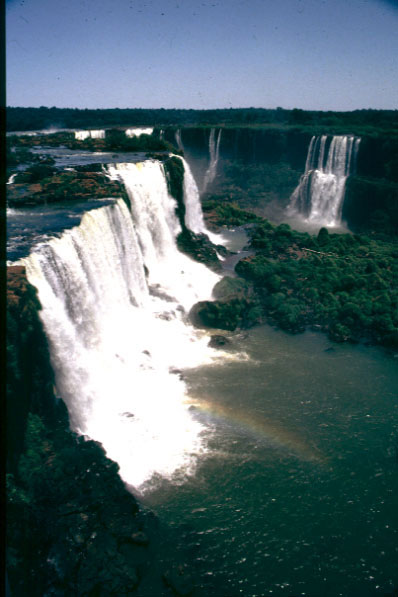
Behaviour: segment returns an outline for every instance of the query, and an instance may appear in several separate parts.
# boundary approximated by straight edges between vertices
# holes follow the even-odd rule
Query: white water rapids
[[[168,194],[163,167],[158,161],[148,161],[144,163],[109,165],[109,176],[123,180],[131,202],[131,214],[123,201],[85,213],[80,224],[37,248],[24,262],[29,280],[37,288],[42,308],[41,315],[49,341],[58,392],[68,406],[72,428],[102,443],[109,457],[119,464],[121,477],[129,484],[139,488],[154,475],[178,478],[178,471],[187,471],[205,449],[204,428],[192,415],[191,404],[184,382],[174,370],[198,365],[219,357],[217,352],[207,346],[209,336],[191,327],[184,314],[196,301],[210,298],[213,286],[220,278],[204,266],[191,260],[177,250],[175,238],[180,228],[175,212],[175,200]]]

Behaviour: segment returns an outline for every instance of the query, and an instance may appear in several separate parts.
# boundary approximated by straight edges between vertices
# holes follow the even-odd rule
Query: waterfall
[[[346,179],[355,167],[360,138],[352,136],[333,136],[331,139],[324,135],[312,138],[308,150],[305,171],[300,180],[299,184],[292,195],[289,207],[290,215],[297,214],[302,216],[309,222],[331,227],[340,225],[344,198]]]
[[[13,184],[15,179],[17,175],[17,173],[15,173],[11,175],[8,180],[6,184]]]
[[[217,141],[215,141],[215,130],[213,127],[210,132],[209,141],[209,166],[205,174],[203,186],[203,194],[207,189],[208,185],[214,181],[217,171],[217,166],[219,158],[219,150],[221,138],[222,129],[219,130],[217,138]]]
[[[181,129],[179,129],[175,131],[175,140],[177,147],[180,151],[184,151],[184,147],[182,141],[181,133]]]
[[[88,130],[84,131],[75,131],[74,133],[76,141],[77,140],[83,141],[87,139],[87,138],[98,139],[104,139],[105,137],[105,130]]]
[[[198,189],[189,165],[184,158],[180,157],[184,165],[184,179],[183,183],[184,201],[186,210],[185,219],[186,226],[195,233],[207,233],[203,217]]]
[[[184,167],[184,179],[183,183],[184,201],[186,210],[185,217],[185,223],[188,228],[194,232],[206,234],[214,244],[225,244],[225,239],[222,235],[213,233],[206,228],[201,207],[199,191],[191,170],[189,165],[185,159],[180,156],[177,156],[183,161]]]
[[[94,139],[104,139],[105,137],[105,130],[91,130],[90,133],[90,137]]]
[[[125,131],[125,135],[128,137],[138,137],[142,135],[143,134],[148,135],[152,135],[153,131],[153,128],[140,128],[134,127],[136,128],[130,128]]]
[[[204,266],[191,260],[177,250],[175,238],[180,228],[175,212],[175,200],[169,196],[163,166],[154,160],[141,163],[108,166],[109,176],[123,181],[131,203],[131,212],[122,199],[113,204],[87,212],[78,226],[39,246],[24,261],[29,281],[37,288],[42,308],[40,314],[48,337],[58,393],[67,404],[72,428],[79,433],[101,442],[109,457],[119,464],[121,477],[129,484],[143,489],[153,475],[172,476],[185,473],[206,449],[203,426],[193,417],[190,398],[183,380],[175,373],[176,369],[195,366],[218,357],[216,352],[207,346],[207,334],[195,329],[188,323],[185,313],[194,302],[208,298],[219,277]]]

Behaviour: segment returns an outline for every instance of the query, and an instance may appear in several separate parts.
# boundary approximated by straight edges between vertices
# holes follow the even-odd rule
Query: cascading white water
[[[225,240],[221,235],[210,232],[207,228],[205,224],[201,207],[199,192],[198,188],[189,165],[185,159],[180,156],[177,156],[183,161],[184,167],[184,179],[183,183],[184,201],[186,210],[185,217],[185,223],[188,228],[194,232],[206,234],[214,244],[223,244]]]
[[[84,141],[88,138],[97,139],[104,139],[105,137],[105,130],[88,130],[84,131],[75,131],[74,135],[76,140]]]
[[[145,128],[133,127],[135,128],[130,128],[125,131],[125,135],[130,138],[133,137],[138,137],[144,134],[147,135],[152,135],[154,129],[152,128]]]
[[[175,139],[177,147],[179,150],[184,151],[184,147],[182,141],[181,130],[179,129],[175,131]]]
[[[194,463],[196,456],[205,450],[202,425],[191,415],[190,402],[184,382],[170,370],[194,366],[219,355],[207,346],[208,337],[187,323],[184,313],[196,301],[208,298],[219,277],[204,266],[189,259],[177,250],[175,238],[180,226],[175,214],[175,201],[169,196],[162,164],[150,160],[144,163],[109,166],[109,175],[124,181],[131,203],[131,214],[123,201],[88,212],[83,217],[80,225],[63,233],[62,237],[42,245],[24,260],[29,281],[37,287],[42,307],[41,315],[49,341],[58,392],[68,406],[72,427],[81,433],[101,442],[110,458],[119,463],[121,478],[137,488],[156,474],[170,476]]]
[[[96,139],[104,139],[105,137],[105,130],[91,130],[90,133],[91,138]]]
[[[13,184],[15,179],[17,175],[17,173],[15,173],[11,175],[8,180],[6,184]]]
[[[320,137],[312,137],[308,151],[306,163],[305,172],[301,178],[299,184],[292,195],[288,210],[291,215],[298,214],[304,217],[306,221],[324,226],[333,227],[340,225],[344,198],[346,180],[355,165],[360,139],[353,136],[333,136],[328,147],[328,137],[324,135]]]
[[[207,233],[200,202],[199,192],[191,170],[189,165],[185,159],[179,156],[184,165],[184,179],[183,183],[184,201],[186,210],[185,219],[185,223],[189,229],[196,233]]]
[[[209,143],[209,166],[206,172],[204,177],[203,188],[204,193],[207,189],[208,185],[212,183],[216,176],[219,157],[219,152],[222,130],[223,129],[219,129],[217,140],[216,142],[215,137],[215,130],[214,128],[210,130]]]
[[[90,131],[75,131],[74,135],[76,140],[83,141],[90,137]]]

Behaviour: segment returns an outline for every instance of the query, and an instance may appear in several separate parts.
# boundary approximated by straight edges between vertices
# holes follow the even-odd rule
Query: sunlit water
[[[312,333],[292,337],[264,326],[234,340],[235,349],[247,351],[251,360],[199,367],[186,373],[185,378],[197,404],[192,409],[200,423],[213,429],[208,450],[194,476],[177,488],[167,481],[159,482],[158,489],[146,497],[148,502],[165,520],[178,529],[181,539],[195,563],[205,595],[245,595],[374,596],[391,592],[398,582],[397,562],[398,558],[398,467],[396,441],[398,425],[398,405],[396,391],[398,384],[397,360],[373,348],[331,345],[323,335]]]

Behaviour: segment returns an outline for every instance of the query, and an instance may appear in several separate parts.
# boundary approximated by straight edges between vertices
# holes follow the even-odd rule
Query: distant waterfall
[[[203,193],[207,190],[208,185],[214,181],[217,172],[217,168],[219,157],[219,150],[221,138],[222,129],[219,130],[216,142],[215,137],[215,130],[214,128],[210,130],[209,143],[209,166],[205,174],[203,186]]]
[[[133,137],[138,137],[142,135],[143,134],[148,135],[152,135],[154,129],[152,128],[140,128],[136,127],[134,128],[130,128],[125,131],[125,135],[130,138]]]
[[[308,151],[305,169],[299,184],[292,195],[289,207],[289,212],[299,214],[309,222],[331,227],[340,225],[344,198],[346,179],[355,167],[360,138],[352,136],[335,136],[331,139],[325,136],[312,137]]]
[[[11,175],[8,180],[6,184],[13,184],[15,179],[17,175],[17,173],[15,173]]]
[[[184,179],[183,186],[185,209],[186,207],[185,222],[186,226],[195,233],[202,233],[207,235],[214,244],[223,244],[225,240],[222,235],[214,233],[208,230],[205,224],[202,211],[199,192],[198,188],[189,165],[185,159],[179,156],[184,165]]]
[[[184,314],[195,301],[211,298],[212,288],[220,277],[177,251],[175,236],[181,228],[175,213],[176,202],[168,193],[163,167],[159,162],[150,161],[136,164],[120,164],[109,166],[109,175],[124,182],[131,204],[131,213],[123,201],[87,212],[78,226],[38,247],[24,262],[29,281],[37,287],[42,308],[41,315],[49,341],[58,392],[68,406],[72,428],[102,443],[109,457],[119,463],[122,479],[138,488],[154,475],[172,476],[181,469],[182,474],[193,465],[197,456],[205,450],[203,426],[193,417],[185,383],[174,370],[194,366],[216,357],[216,351],[207,347],[208,337],[188,324]]]
[[[182,141],[181,133],[181,129],[179,129],[175,131],[175,140],[177,147],[180,151],[184,151],[184,147]]]
[[[105,130],[87,130],[83,131],[75,131],[74,136],[75,134],[75,139],[78,140],[83,141],[89,138],[96,139],[104,139],[105,137]]]
[[[189,165],[184,158],[180,157],[184,165],[184,180],[183,185],[185,209],[186,207],[185,222],[189,229],[196,233],[207,233],[203,217],[198,189]]]

